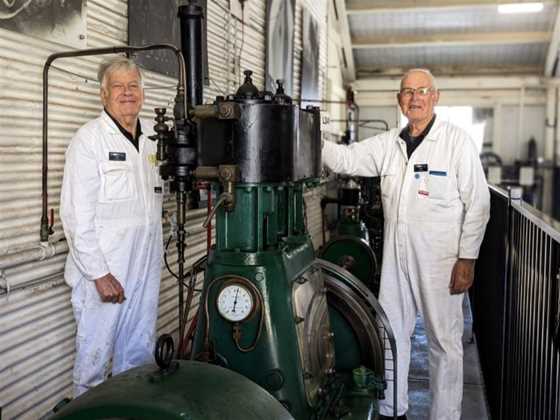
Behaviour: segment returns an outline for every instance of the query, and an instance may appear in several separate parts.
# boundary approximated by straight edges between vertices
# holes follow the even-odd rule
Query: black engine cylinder
[[[269,92],[258,92],[251,82],[250,72],[246,72],[245,84],[238,90],[237,94],[228,96],[225,102],[232,102],[236,109],[236,118],[226,120],[217,118],[206,118],[198,121],[199,145],[199,165],[210,165],[225,163],[238,165],[241,183],[291,182],[320,177],[321,166],[320,143],[320,113],[318,108],[311,107],[305,110],[301,110],[283,95],[274,95]]]

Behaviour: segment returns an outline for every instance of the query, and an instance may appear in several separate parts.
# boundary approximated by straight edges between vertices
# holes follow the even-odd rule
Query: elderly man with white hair
[[[153,133],[151,123],[138,119],[144,100],[142,74],[134,62],[124,57],[118,57],[101,64],[98,75],[101,86],[100,95],[104,109],[99,117],[82,126],[73,137],[67,150],[62,189],[60,214],[70,250],[65,267],[65,280],[72,288],[72,304],[77,325],[76,354],[73,378],[75,397],[106,379],[111,359],[113,374],[153,361],[162,254],[162,186],[155,157],[157,145],[146,136]]]
[[[323,148],[323,162],[335,172],[356,176],[380,176],[384,217],[384,246],[379,301],[387,315],[396,337],[398,370],[397,385],[397,412],[400,419],[405,419],[408,408],[408,389],[407,382],[410,360],[410,338],[414,331],[417,312],[422,315],[425,323],[429,349],[430,386],[432,397],[430,420],[459,420],[461,416],[463,373],[463,353],[462,344],[463,322],[462,305],[463,295],[473,283],[475,263],[489,217],[489,193],[476,147],[465,131],[439,118],[433,111],[440,97],[433,76],[427,69],[412,69],[403,76],[397,100],[409,124],[402,130],[395,129],[349,146],[325,142]],[[388,389],[380,407],[382,418],[393,418],[393,390],[392,371],[388,370]]]

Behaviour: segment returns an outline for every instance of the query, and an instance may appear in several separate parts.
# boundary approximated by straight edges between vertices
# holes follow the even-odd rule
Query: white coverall
[[[155,161],[156,143],[146,137],[153,133],[150,122],[140,121],[144,134],[139,139],[139,152],[124,136],[104,110],[101,116],[80,128],[67,149],[62,189],[60,214],[70,249],[65,268],[65,280],[72,288],[72,304],[77,325],[76,354],[73,378],[75,397],[105,380],[111,358],[113,374],[153,361],[153,356],[163,249],[161,220],[162,210],[162,184]],[[93,280],[110,273],[122,284],[126,299],[122,304],[102,302]]]
[[[384,219],[384,246],[379,301],[387,315],[396,337],[398,357],[398,415],[404,415],[408,408],[408,376],[410,357],[410,338],[414,330],[418,310],[424,318],[429,345],[430,386],[432,397],[430,420],[460,420],[463,385],[463,350],[462,346],[463,320],[462,308],[463,294],[451,295],[449,289],[452,269],[458,258],[476,259],[489,216],[489,192],[476,147],[464,131],[436,117],[432,128],[408,161],[405,141],[399,137],[400,130],[396,129],[348,146],[325,142],[322,153],[324,163],[335,172],[359,176],[380,176]],[[393,392],[392,371],[388,373],[388,389],[380,407],[381,415],[393,416]]]

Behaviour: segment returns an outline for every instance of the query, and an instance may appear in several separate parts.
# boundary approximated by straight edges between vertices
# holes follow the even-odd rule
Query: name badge
[[[161,186],[157,186],[155,187],[154,188],[154,192],[158,194],[159,194],[163,193],[163,190]]]
[[[126,161],[126,153],[122,152],[109,152],[109,160],[112,161]]]
[[[428,170],[428,164],[426,163],[422,164],[414,164],[414,172],[427,172]]]

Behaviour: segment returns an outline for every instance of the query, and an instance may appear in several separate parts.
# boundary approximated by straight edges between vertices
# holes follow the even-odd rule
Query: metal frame
[[[475,284],[470,296],[474,298],[473,312],[474,326],[491,413],[493,419],[544,420],[558,420],[560,414],[560,224],[521,201],[512,200],[505,191],[491,186],[492,204],[492,215],[481,250]],[[487,256],[481,251],[490,249],[490,244],[494,248]],[[496,341],[500,343],[500,354],[496,354]],[[492,363],[484,357],[493,358]]]

